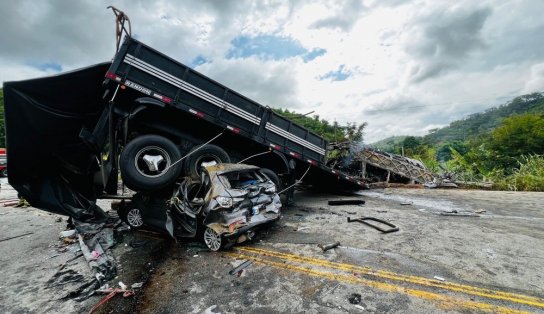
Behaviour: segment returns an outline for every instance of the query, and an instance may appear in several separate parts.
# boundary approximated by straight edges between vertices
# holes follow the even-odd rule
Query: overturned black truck
[[[107,215],[95,204],[98,198],[123,198],[119,193],[119,176],[125,185],[149,202],[160,200],[164,206],[171,206],[173,193],[185,178],[202,179],[202,167],[225,163],[243,163],[259,167],[259,173],[276,184],[277,193],[292,193],[294,184],[301,178],[310,185],[342,189],[361,189],[365,184],[359,179],[326,166],[327,142],[321,137],[185,65],[176,61],[131,37],[127,36],[112,61],[49,77],[4,83],[6,130],[10,184],[35,207],[69,216],[82,221],[99,221]]]

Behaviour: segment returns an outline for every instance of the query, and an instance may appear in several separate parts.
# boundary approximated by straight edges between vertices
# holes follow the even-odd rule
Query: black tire
[[[197,148],[201,146],[194,147],[190,152],[194,152],[186,159],[184,163],[184,167],[185,175],[190,176],[194,178],[200,178],[200,169],[203,162],[209,162],[214,161],[217,163],[230,163],[230,158],[227,152],[220,147],[212,144],[208,144],[199,149]]]
[[[8,173],[7,168],[5,168],[1,170],[0,173],[0,177],[7,177],[8,175]]]
[[[173,183],[178,177],[182,169],[181,162],[171,166],[181,158],[179,151],[175,144],[168,139],[164,137],[156,135],[144,135],[137,138],[128,143],[122,151],[119,163],[122,178],[127,187],[135,191],[141,191],[143,192],[159,190]],[[159,157],[160,155],[161,160],[155,163],[151,162],[152,166],[143,158],[148,157]],[[157,169],[152,169],[154,165]]]
[[[281,179],[279,177],[275,172],[267,168],[261,168],[261,172],[267,176],[276,186],[276,188],[278,192],[283,188]]]

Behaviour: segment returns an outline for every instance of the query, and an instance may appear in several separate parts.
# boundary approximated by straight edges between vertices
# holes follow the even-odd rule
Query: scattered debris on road
[[[348,298],[348,299],[350,303],[355,305],[360,304],[362,296],[358,293],[352,293]]]
[[[445,281],[445,278],[438,276],[434,276],[433,278],[440,281]]]
[[[349,200],[330,200],[328,201],[328,205],[334,206],[343,205],[361,205],[365,204],[365,200],[356,199],[353,199]]]
[[[118,294],[123,293],[123,297],[129,297],[134,295],[134,291],[126,288],[128,287],[121,282],[119,282],[119,284],[120,288],[109,288],[96,290],[97,293],[107,293],[109,294],[105,297],[90,310],[89,313],[90,314],[94,313],[109,300]]]
[[[466,217],[481,217],[477,214],[476,214],[469,212],[459,212],[456,210],[451,210],[453,211],[441,212],[440,211],[440,215],[445,216],[449,216]]]
[[[347,219],[348,223],[353,222],[359,222],[369,226],[383,233],[389,233],[396,232],[400,230],[397,226],[391,223],[384,220],[372,217],[350,218],[349,216]],[[369,220],[384,224],[390,227],[390,229],[384,229],[377,225],[366,222],[369,221]]]
[[[318,247],[322,249],[323,252],[325,252],[329,250],[337,247],[340,246],[340,242],[338,241],[334,242],[336,243],[324,244],[326,245],[318,244]]]
[[[365,311],[365,308],[363,306],[356,304],[358,305],[354,305],[354,307],[362,311]]]
[[[69,230],[61,231],[59,235],[59,238],[63,239],[66,238],[75,238],[76,234],[76,230],[74,229]]]
[[[238,276],[239,277],[245,268],[249,267],[249,266],[254,262],[250,260],[246,260],[236,267],[229,271],[229,275],[236,276]]]

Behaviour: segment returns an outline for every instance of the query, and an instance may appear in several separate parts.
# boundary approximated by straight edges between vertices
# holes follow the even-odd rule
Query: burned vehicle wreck
[[[214,251],[251,239],[258,228],[266,224],[276,221],[280,218],[282,206],[275,183],[258,167],[244,164],[216,164],[202,168],[200,176],[197,180],[191,177],[186,177],[175,187],[171,196],[165,195],[160,197],[141,194],[136,194],[130,201],[124,201],[119,204],[118,211],[121,218],[133,228],[140,228],[146,226],[169,234],[176,239],[185,238],[201,238],[210,250]]]

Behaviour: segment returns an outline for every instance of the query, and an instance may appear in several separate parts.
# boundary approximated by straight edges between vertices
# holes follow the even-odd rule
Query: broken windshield
[[[264,176],[256,171],[245,171],[243,172],[232,172],[223,174],[219,176],[221,181],[224,183],[227,188],[240,189],[252,185],[265,182],[266,180]]]

